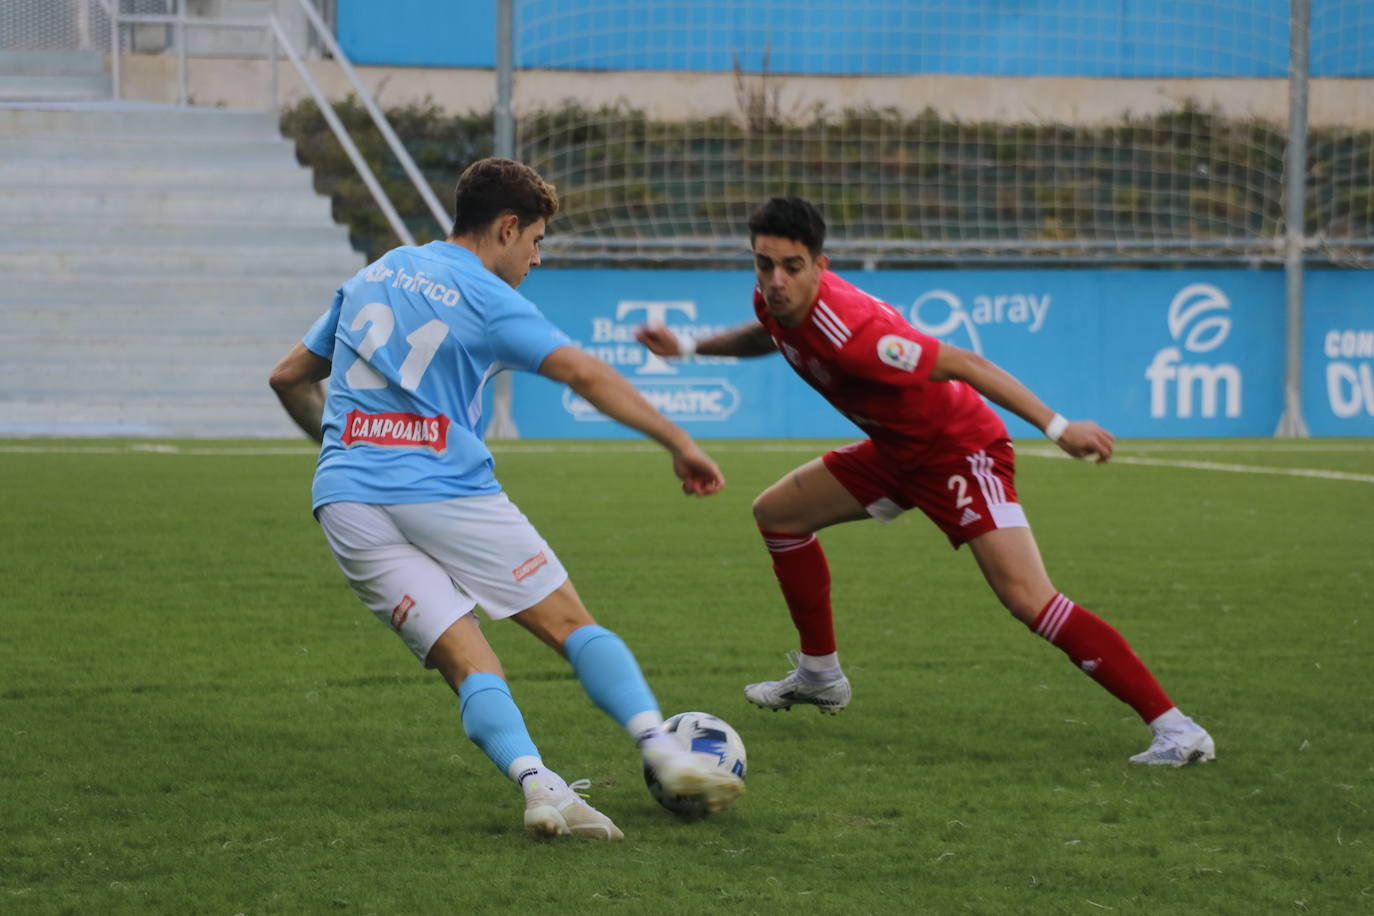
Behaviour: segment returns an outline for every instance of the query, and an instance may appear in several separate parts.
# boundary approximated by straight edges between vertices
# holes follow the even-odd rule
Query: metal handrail
[[[120,47],[120,30],[123,25],[146,24],[172,25],[175,29],[178,61],[179,105],[188,105],[188,66],[186,40],[186,28],[225,28],[262,30],[270,42],[272,105],[275,109],[279,104],[277,69],[278,47],[285,53],[311,94],[325,120],[397,236],[405,245],[415,245],[415,240],[322,90],[307,68],[274,14],[264,20],[228,19],[186,16],[185,0],[176,0],[176,14],[125,14],[120,11],[120,0],[97,0],[111,20],[112,97],[121,98]],[[432,214],[442,235],[448,232],[448,215],[361,80],[310,0],[298,0],[308,19],[353,86],[369,115]]]
[[[377,204],[383,211],[396,235],[407,245],[414,246],[416,241],[397,212],[335,111],[292,45],[275,16],[269,16],[268,21],[275,37],[311,93],[321,113],[343,148]]]
[[[365,88],[348,59],[313,5],[309,0],[297,0],[320,37],[354,87],[360,100],[434,217],[442,235],[446,235],[450,225],[450,216],[441,204],[394,132],[385,116],[376,105],[369,91]]]

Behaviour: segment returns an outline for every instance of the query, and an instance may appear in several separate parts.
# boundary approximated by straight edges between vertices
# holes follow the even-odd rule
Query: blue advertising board
[[[1308,273],[1305,284],[1302,373],[1305,418],[1312,436],[1374,436],[1374,272],[1325,271]]]
[[[894,306],[921,331],[982,354],[1012,372],[1055,409],[1069,417],[1093,418],[1121,437],[1272,436],[1283,412],[1285,287],[1279,272],[1234,270],[986,270],[982,271],[856,271],[845,275],[863,289]],[[520,288],[582,347],[619,369],[663,412],[702,438],[829,438],[861,435],[775,356],[751,359],[696,356],[685,361],[658,359],[634,341],[634,330],[644,323],[662,323],[680,333],[700,337],[752,320],[753,276],[748,271],[560,270],[536,269]],[[1374,273],[1331,270],[1310,275],[1304,338],[1304,412],[1315,435],[1374,435]],[[539,377],[520,374],[515,378],[513,420],[527,438],[617,438],[637,435],[604,418],[576,395]],[[1028,424],[1002,411],[1013,437],[1036,434]]]

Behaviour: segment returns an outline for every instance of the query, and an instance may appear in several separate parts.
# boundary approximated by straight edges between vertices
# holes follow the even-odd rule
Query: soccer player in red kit
[[[1013,376],[981,356],[918,332],[892,308],[827,270],[824,221],[814,205],[798,197],[776,197],[757,209],[749,224],[757,282],[753,303],[757,320],[701,340],[681,338],[662,326],[638,330],[638,340],[659,356],[713,355],[747,357],[781,351],[794,371],[870,437],[807,462],[765,490],[754,502],[753,512],[801,642],[797,667],[782,679],[747,685],[744,695],[757,706],[776,710],[807,703],[832,714],[849,704],[852,690],[837,657],[830,599],[830,573],[816,531],[838,523],[871,518],[887,523],[908,509],[919,508],[945,533],[955,548],[967,543],[991,588],[1014,617],[1067,654],[1080,669],[1141,716],[1155,737],[1147,750],[1130,758],[1135,763],[1176,766],[1215,759],[1213,738],[1177,708],[1115,628],[1058,591],[1050,582],[1014,487],[1014,452],[1004,425],[984,397],[1037,426],[1071,456],[1106,462],[1113,452],[1113,436],[1090,420],[1070,421],[1053,411]]]

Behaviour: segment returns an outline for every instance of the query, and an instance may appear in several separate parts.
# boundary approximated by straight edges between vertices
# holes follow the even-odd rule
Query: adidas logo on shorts
[[[981,520],[983,516],[970,508],[966,508],[960,521],[959,526],[963,527]]]

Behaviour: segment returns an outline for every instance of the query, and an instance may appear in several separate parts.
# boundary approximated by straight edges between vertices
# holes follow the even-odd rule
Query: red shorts
[[[919,508],[943,531],[955,548],[993,529],[1029,526],[1014,490],[1014,450],[1009,439],[999,439],[980,450],[966,454],[951,452],[939,454],[910,467],[881,452],[870,439],[842,447],[821,456],[825,465],[847,491],[857,499],[873,517],[887,524],[910,508]]]

